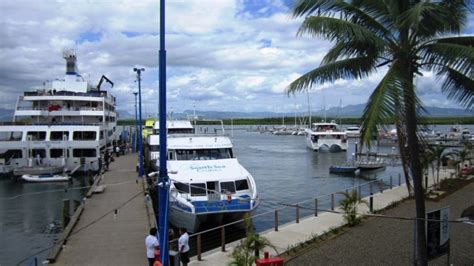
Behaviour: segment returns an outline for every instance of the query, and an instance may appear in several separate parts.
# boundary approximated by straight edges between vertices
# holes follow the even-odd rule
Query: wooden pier
[[[99,194],[95,193],[80,206],[80,213],[70,221],[75,224],[64,243],[59,243],[48,256],[48,260],[55,265],[147,265],[144,240],[148,233],[150,225],[154,225],[154,218],[150,209],[149,201],[145,195],[145,189],[143,181],[137,178],[137,174],[135,171],[136,153],[115,158],[115,162],[110,165],[109,170],[101,178],[100,184],[104,190]],[[95,182],[95,187],[99,186],[99,182]]]

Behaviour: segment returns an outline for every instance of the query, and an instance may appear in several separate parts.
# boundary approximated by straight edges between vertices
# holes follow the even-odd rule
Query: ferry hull
[[[196,213],[187,212],[178,208],[171,207],[169,214],[170,215],[169,219],[170,223],[173,227],[178,228],[185,227],[187,231],[193,233],[236,221],[244,219],[246,214],[252,214],[254,210],[250,210],[235,212],[203,213],[196,214]]]

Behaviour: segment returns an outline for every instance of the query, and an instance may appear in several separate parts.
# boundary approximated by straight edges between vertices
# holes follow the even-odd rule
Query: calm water
[[[329,166],[343,163],[354,151],[354,143],[351,139],[348,153],[316,153],[306,148],[304,137],[300,136],[278,136],[267,133],[263,134],[236,129],[233,133],[234,152],[240,162],[255,178],[261,202],[255,214],[262,214],[282,207],[286,204],[291,204],[341,190],[367,182],[366,179],[329,174]],[[73,183],[55,184],[41,184],[15,183],[7,179],[0,179],[0,265],[13,265],[26,258],[51,246],[59,235],[55,231],[61,219],[62,199],[81,200],[88,189],[72,189],[87,185],[84,177],[76,177]],[[253,220],[257,230],[261,231],[273,227],[273,213],[259,216]],[[387,181],[390,175],[396,177],[400,171],[400,166],[389,166],[383,171],[377,173],[377,177],[384,177]],[[280,224],[294,219],[295,211],[291,207],[281,211]],[[45,259],[49,249],[37,255],[40,262]],[[435,130],[448,131],[450,126],[437,126]],[[329,207],[329,196],[326,201],[321,201],[321,208]],[[391,147],[381,147],[379,152],[391,152]],[[61,191],[36,194],[27,194],[32,193],[51,191],[52,189]],[[302,210],[302,215],[310,215],[311,210]],[[13,199],[5,199],[22,194],[26,195]],[[466,126],[474,132],[474,125]]]

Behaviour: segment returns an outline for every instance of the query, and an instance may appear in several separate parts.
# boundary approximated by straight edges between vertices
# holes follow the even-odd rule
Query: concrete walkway
[[[290,247],[305,242],[334,228],[344,225],[343,215],[334,213],[321,213],[316,217],[309,217],[301,219],[299,223],[290,223],[279,227],[279,231],[275,231],[271,229],[259,234],[268,239],[276,248],[277,253],[273,249],[268,249],[270,255],[277,255],[285,251]],[[375,193],[373,196],[374,210],[379,210],[408,197],[408,193],[405,183],[400,186],[392,189],[387,188],[381,193]],[[231,259],[232,250],[241,242],[237,241],[226,245],[226,252],[221,252],[219,248],[203,254],[202,261],[197,261],[196,257],[192,258],[190,265],[226,265]],[[440,180],[450,177],[452,171],[446,171],[444,170],[440,172]],[[358,213],[368,213],[370,209],[365,205],[359,205]],[[434,180],[430,177],[428,181],[430,186]],[[368,202],[370,197],[363,198]],[[337,212],[341,209],[335,209]]]
[[[95,194],[90,198],[86,200],[84,210],[72,233],[54,265],[147,265],[144,240],[148,233],[149,225],[142,181],[137,179],[137,175],[135,171],[136,153],[115,158],[115,162],[111,163],[109,171],[104,174],[100,184],[107,186],[102,194]],[[114,209],[118,210],[115,216]]]

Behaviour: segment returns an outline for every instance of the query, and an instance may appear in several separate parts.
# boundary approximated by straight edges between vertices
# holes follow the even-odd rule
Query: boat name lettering
[[[190,166],[190,169],[195,171],[198,172],[211,172],[222,171],[222,170],[227,167],[224,165],[206,165],[202,166]]]

